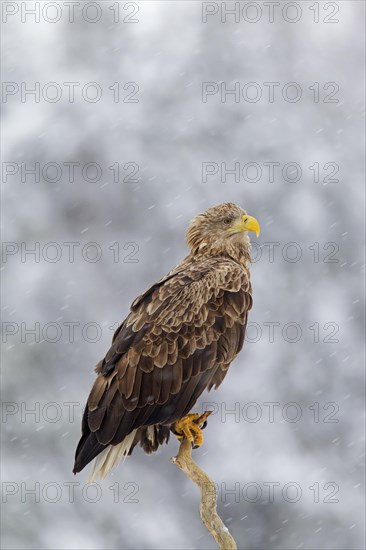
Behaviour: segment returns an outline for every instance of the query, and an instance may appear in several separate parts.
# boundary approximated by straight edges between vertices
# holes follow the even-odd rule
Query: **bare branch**
[[[179,451],[176,457],[171,458],[171,462],[179,467],[199,488],[201,493],[200,512],[201,519],[208,530],[219,546],[220,550],[237,550],[237,546],[227,527],[225,526],[217,512],[217,496],[215,484],[208,476],[193,460],[191,455],[192,451],[191,444],[185,437],[180,445]]]

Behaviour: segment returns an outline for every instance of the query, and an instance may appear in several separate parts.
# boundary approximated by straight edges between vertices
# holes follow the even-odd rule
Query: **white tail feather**
[[[97,456],[94,462],[92,471],[88,479],[88,482],[94,482],[100,479],[104,479],[111,469],[119,464],[121,460],[126,458],[133,442],[137,430],[135,429],[124,438],[122,442],[114,446],[110,445]]]

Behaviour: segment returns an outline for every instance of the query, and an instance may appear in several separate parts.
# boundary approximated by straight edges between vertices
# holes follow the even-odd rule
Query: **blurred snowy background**
[[[197,461],[219,485],[219,512],[242,549],[364,549],[363,285],[362,280],[364,217],[363,133],[363,2],[298,2],[291,8],[275,7],[273,24],[268,20],[269,7],[257,2],[245,7],[238,22],[231,15],[222,23],[219,3],[204,6],[199,2],[105,3],[74,6],[74,22],[68,22],[71,7],[52,1],[37,21],[25,11],[34,7],[34,2],[3,2],[3,135],[3,294],[2,547],[9,549],[65,549],[216,548],[198,517],[198,491],[168,460],[178,451],[175,439],[151,457],[136,448],[133,457],[97,487],[84,488],[88,468],[75,478],[71,473],[83,407],[94,378],[93,367],[107,350],[116,324],[123,320],[134,297],[171,269],[185,255],[184,232],[192,216],[219,202],[235,201],[260,220],[263,233],[254,241],[252,275],[254,302],[246,345],[219,391],[203,395],[197,410],[209,402],[216,409],[205,432],[205,445],[194,453]],[[238,81],[245,98],[212,94],[202,101],[203,81],[233,88]],[[221,162],[230,170],[238,162],[248,177],[220,174]],[[268,100],[268,82],[277,82],[273,103]],[[203,162],[216,174],[202,178]],[[268,175],[270,162],[277,163],[273,182]],[[301,88],[303,94],[296,103],[289,100]],[[74,102],[69,101],[70,82],[74,82]],[[215,12],[202,22],[202,10]],[[24,92],[37,86],[39,97]],[[249,100],[260,90],[262,96],[256,103]],[[101,89],[100,101],[91,102]]]

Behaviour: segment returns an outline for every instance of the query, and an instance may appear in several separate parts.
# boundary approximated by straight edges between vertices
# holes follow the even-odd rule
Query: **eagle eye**
[[[225,217],[223,221],[224,225],[230,225],[232,222],[232,218],[227,217],[226,219]]]

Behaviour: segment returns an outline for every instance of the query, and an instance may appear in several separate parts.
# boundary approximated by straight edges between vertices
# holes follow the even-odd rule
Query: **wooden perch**
[[[177,457],[171,458],[171,462],[179,467],[199,488],[201,493],[200,512],[201,519],[208,530],[219,546],[220,550],[237,550],[237,546],[227,527],[225,526],[217,512],[217,494],[215,484],[208,476],[193,460],[191,455],[192,451],[191,443],[185,438],[182,439]]]

